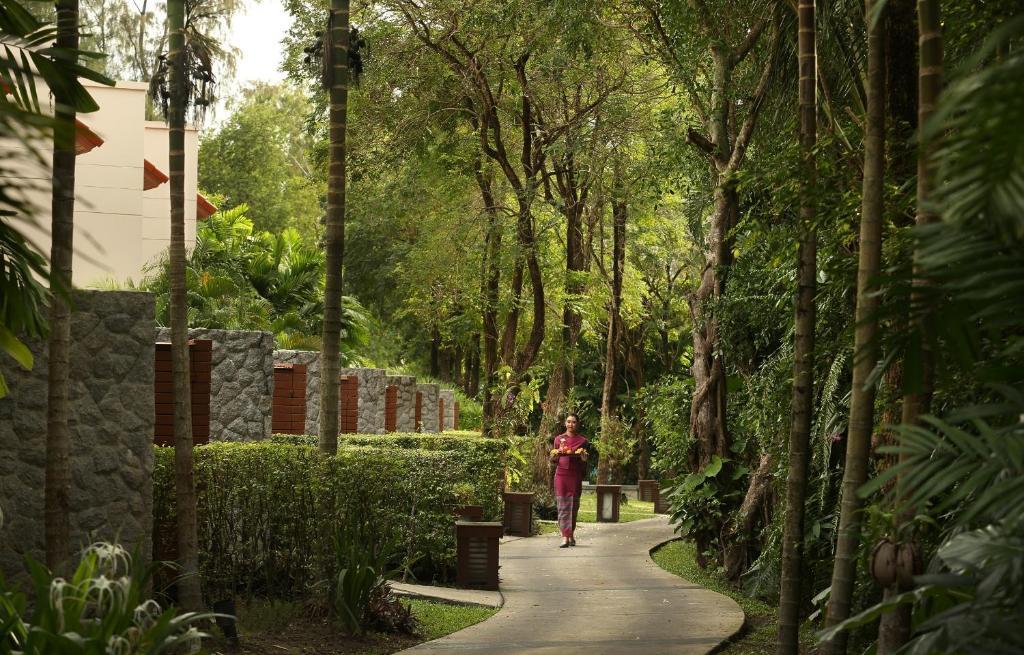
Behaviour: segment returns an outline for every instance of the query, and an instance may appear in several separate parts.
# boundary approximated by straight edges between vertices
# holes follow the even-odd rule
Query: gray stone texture
[[[154,299],[150,293],[115,291],[75,291],[73,301],[69,386],[69,424],[72,442],[71,535],[73,547],[77,549],[91,540],[117,540],[131,550],[137,546],[147,562],[152,551],[152,490],[154,415]],[[23,556],[28,554],[40,561],[44,558],[44,492],[48,359],[45,343],[29,342],[36,360],[30,373],[18,368],[8,356],[0,357],[0,366],[12,392],[0,401],[0,507],[4,517],[0,532],[0,569],[9,580],[23,578]]]
[[[421,421],[420,431],[426,433],[434,433],[438,432],[438,403],[440,388],[438,384],[422,383],[418,383],[417,390],[422,394]]]
[[[417,392],[416,378],[412,376],[391,375],[387,377],[387,384],[397,386],[397,393],[396,432],[416,432],[415,412],[416,390]]]
[[[319,435],[320,394],[320,351],[275,350],[273,354],[273,363],[302,364],[307,366],[305,433],[311,435]]]
[[[210,441],[256,441],[269,438],[271,431],[273,384],[274,338],[270,332],[191,328],[188,336],[193,339],[207,339],[212,341],[211,393],[210,412]],[[157,328],[156,341],[170,341],[170,328]]]
[[[454,429],[454,413],[455,394],[453,390],[445,389],[441,389],[439,392],[439,397],[444,400],[444,430],[450,430]]]
[[[357,429],[358,433],[375,434],[383,434],[385,430],[385,403],[386,371],[382,369],[364,368],[341,368],[340,375],[356,375],[359,381],[358,392],[358,416]]]

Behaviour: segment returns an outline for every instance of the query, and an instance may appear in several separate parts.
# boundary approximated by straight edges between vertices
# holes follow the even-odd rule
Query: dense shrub
[[[355,434],[339,435],[338,446],[365,446],[377,448],[420,449],[435,451],[467,450],[473,452],[480,450],[484,451],[504,454],[508,448],[507,440],[482,437],[478,432],[462,431],[454,431],[442,433],[402,433],[372,434]],[[272,443],[313,446],[318,446],[318,437],[314,435],[288,435],[278,434],[271,438]]]
[[[322,457],[314,447],[276,443],[215,443],[195,449],[195,472],[199,503],[200,566],[208,594],[235,592],[286,597],[300,596],[331,574],[334,535],[357,510],[366,509],[378,539],[402,546],[394,564],[422,580],[447,579],[454,566],[455,550],[452,505],[470,500],[484,506],[486,518],[500,516],[506,454],[501,441],[457,439],[465,448],[417,449],[396,445],[409,442],[407,437],[367,437],[376,440],[373,447],[344,443],[335,457]],[[155,558],[173,559],[174,511],[173,449],[157,448],[154,478]]]

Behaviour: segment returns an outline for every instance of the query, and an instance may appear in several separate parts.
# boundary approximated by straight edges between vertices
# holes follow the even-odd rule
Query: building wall
[[[153,189],[144,192],[140,220],[140,240],[137,246],[143,266],[158,262],[169,246],[170,234],[170,183],[166,182]],[[186,248],[191,250],[195,243],[197,226],[196,213],[198,150],[198,131],[193,128],[185,128],[185,236]],[[142,121],[139,128],[144,135],[134,137],[144,142],[144,157],[166,174],[170,175],[168,144],[168,127],[161,121]]]
[[[273,361],[282,363],[303,364],[307,366],[306,380],[306,408],[305,433],[311,435],[319,435],[320,394],[320,353],[315,351],[277,350],[273,352]]]
[[[395,385],[398,391],[397,396],[396,428],[397,432],[416,432],[415,407],[417,387],[416,378],[412,376],[403,376],[389,375],[386,379],[386,385]]]
[[[163,122],[145,120],[146,84],[120,81],[113,87],[82,81],[101,108],[96,112],[79,115],[79,119],[103,140],[103,144],[76,158],[76,206],[75,213],[73,279],[76,286],[84,287],[110,281],[122,284],[128,280],[139,281],[150,264],[158,259],[169,243],[170,225],[169,182],[148,191],[143,191],[144,163],[147,159],[165,173],[169,173],[167,129]],[[18,225],[38,250],[48,256],[50,251],[52,141],[46,140],[35,144],[44,162],[36,162],[19,146],[6,143],[0,145],[17,153],[11,160],[17,165],[19,177],[29,181],[34,188],[25,197],[35,208],[36,226],[23,222]],[[185,211],[186,247],[191,249],[195,243],[198,145],[198,131],[186,128]],[[51,93],[41,84],[37,92],[44,103]]]
[[[191,328],[189,338],[212,340],[210,418],[210,441],[254,441],[268,438],[271,434],[273,388],[274,336],[268,332]],[[157,328],[155,341],[170,341],[170,328]]]
[[[154,405],[154,301],[151,293],[80,291],[75,292],[71,340],[72,345],[69,391],[72,455],[71,522],[73,547],[84,546],[90,533],[95,539],[118,540],[128,548],[138,546],[146,557],[152,552],[152,496]],[[28,553],[41,562],[44,552],[44,499],[47,375],[46,343],[30,343],[36,362],[30,373],[17,368],[10,358],[0,358],[0,366],[12,391],[0,401],[0,504],[5,518],[0,530],[0,569],[10,578],[23,571],[23,556]]]
[[[440,387],[436,384],[421,383],[417,385],[417,390],[422,394],[421,431],[425,433],[431,433],[438,432],[438,403]]]

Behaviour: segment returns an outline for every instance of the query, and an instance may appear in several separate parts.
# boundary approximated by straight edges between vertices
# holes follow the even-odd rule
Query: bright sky
[[[254,81],[279,82],[285,78],[279,68],[282,57],[281,42],[292,22],[291,16],[287,13],[281,0],[244,0],[244,8],[233,18],[231,30],[232,45],[239,49],[235,82],[219,91],[221,98],[231,97],[234,91]],[[212,120],[207,119],[207,126],[212,127],[226,119],[229,114],[221,101]]]

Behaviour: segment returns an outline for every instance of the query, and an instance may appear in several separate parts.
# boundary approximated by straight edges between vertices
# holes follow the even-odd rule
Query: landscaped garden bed
[[[359,636],[346,635],[327,617],[310,615],[309,606],[302,602],[260,600],[241,606],[239,612],[240,645],[236,650],[217,637],[207,645],[212,653],[237,653],[243,655],[281,655],[305,653],[316,653],[320,655],[383,655],[396,652],[422,642],[438,638],[487,619],[498,611],[494,608],[457,605],[412,599],[401,601],[410,606],[419,626],[417,635],[370,633]]]

